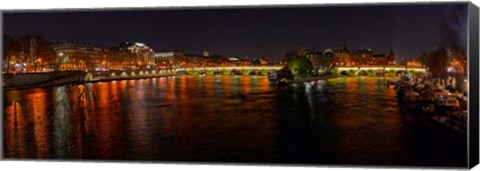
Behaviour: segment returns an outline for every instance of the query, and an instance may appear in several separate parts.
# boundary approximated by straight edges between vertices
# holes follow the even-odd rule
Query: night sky
[[[265,57],[272,60],[278,60],[287,52],[302,46],[312,47],[319,51],[328,48],[341,48],[346,44],[349,49],[372,48],[377,53],[386,53],[393,48],[398,58],[413,58],[419,56],[421,52],[430,52],[439,45],[441,39],[439,26],[442,18],[452,14],[457,5],[447,4],[378,6],[353,6],[309,7],[305,6],[295,8],[267,7],[255,8],[251,7],[233,8],[193,9],[140,9],[128,10],[122,9],[103,11],[69,11],[46,12],[42,11],[24,12],[10,12],[4,13],[3,33],[16,38],[26,35],[40,35],[51,41],[61,41],[66,40],[87,41],[105,47],[117,46],[120,42],[129,41],[142,42],[153,48],[156,52],[163,51],[177,50],[201,55],[202,50],[206,50],[213,54],[221,54],[226,56],[251,57]],[[458,3],[465,7],[467,3]]]

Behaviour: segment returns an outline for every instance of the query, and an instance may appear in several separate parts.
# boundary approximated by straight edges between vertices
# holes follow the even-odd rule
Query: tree
[[[441,38],[441,46],[445,47],[454,51],[461,51],[465,53],[467,46],[467,29],[468,25],[467,14],[467,7],[463,5],[457,5],[449,14],[443,18],[440,24]]]
[[[293,77],[292,72],[287,65],[285,66],[280,70],[278,74],[278,78],[281,79],[286,78],[284,79],[290,80],[294,79],[294,75]]]
[[[429,58],[430,58],[428,53],[424,52],[423,51],[418,59],[421,65],[426,66],[427,66],[429,62]]]
[[[3,48],[4,50],[2,55],[3,57],[3,63],[6,68],[4,68],[4,71],[8,73],[10,70],[11,62],[15,60],[15,55],[19,53],[20,51],[20,47],[18,43],[11,37],[7,35],[3,37]]]
[[[16,56],[16,61],[22,62],[27,64],[27,70],[32,70],[30,69],[36,70],[37,66],[40,66],[41,69],[43,66],[50,63],[56,59],[56,55],[54,51],[50,46],[50,44],[47,40],[42,37],[38,36],[26,36],[20,38],[14,42],[14,47],[12,51],[13,55]]]
[[[334,64],[335,58],[335,54],[332,52],[325,52],[327,53],[323,53],[319,60],[319,65],[325,69],[326,73],[330,73],[333,68],[335,63]]]
[[[453,11],[451,11],[448,15],[443,18],[440,24],[441,40],[441,46],[444,47],[450,51],[450,58],[455,60],[460,61],[456,67],[463,71],[466,67],[467,63],[467,57],[466,53],[467,47],[467,29],[468,25],[467,14],[467,10],[466,6],[460,5],[455,7]],[[461,74],[466,74],[466,72],[462,72]]]
[[[310,73],[313,68],[313,66],[311,62],[306,56],[298,54],[299,53],[293,53],[291,56],[287,57],[287,64],[286,64],[289,70],[291,70],[292,74],[297,77],[307,77]]]
[[[447,75],[447,68],[449,64],[449,53],[447,49],[443,47],[440,47],[432,53],[429,57],[427,61],[427,65],[433,77],[439,78],[442,84]]]
[[[464,88],[464,80],[467,76],[465,70],[467,67],[467,51],[468,29],[467,31],[468,23],[467,17],[468,15],[467,11],[467,6],[463,5],[457,5],[448,15],[444,17],[440,24],[441,42],[440,46],[444,48],[448,51],[448,61],[452,61],[451,65],[454,69],[454,72],[450,73],[457,81],[455,86],[458,88]]]

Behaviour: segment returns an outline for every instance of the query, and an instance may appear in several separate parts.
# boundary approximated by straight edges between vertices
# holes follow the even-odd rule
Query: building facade
[[[154,54],[154,61],[156,64],[158,68],[176,68],[185,60],[184,58],[184,54],[181,52],[169,51],[171,52],[158,52]]]
[[[333,58],[332,62],[337,66],[356,66],[379,65],[395,65],[395,55],[392,49],[388,55],[381,53],[375,54],[372,49],[360,49],[353,51],[347,50],[346,46],[342,49],[326,49],[323,53],[323,57],[328,57]]]
[[[96,69],[101,62],[105,60],[105,49],[88,42],[66,41],[62,42],[56,42],[49,44],[55,52],[57,58],[52,67],[59,70],[79,70],[92,71]]]
[[[155,62],[154,55],[155,53],[152,48],[151,48],[147,46],[143,43],[133,42],[123,42],[120,44],[120,48],[128,50],[133,56],[134,60],[138,63],[135,64],[140,68],[147,68],[147,69],[155,67]]]

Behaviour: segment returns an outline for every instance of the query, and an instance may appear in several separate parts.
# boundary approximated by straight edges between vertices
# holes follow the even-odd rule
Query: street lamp
[[[42,58],[37,58],[39,59],[35,60],[34,67],[34,72],[37,72],[37,66],[39,62],[40,64],[42,60],[40,59]]]
[[[57,59],[57,62],[59,63],[56,64],[58,68],[55,69],[60,69],[60,71],[62,67],[62,63],[64,54],[65,53],[61,52],[59,54],[58,52],[59,59]]]

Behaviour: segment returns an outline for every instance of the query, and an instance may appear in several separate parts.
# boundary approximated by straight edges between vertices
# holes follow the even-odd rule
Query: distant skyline
[[[98,11],[63,11],[47,12],[41,11],[19,12],[5,12],[3,18],[3,34],[16,38],[27,35],[37,35],[42,36],[51,41],[84,41],[107,47],[116,46],[121,42],[129,41],[134,42],[141,42],[152,48],[157,52],[177,50],[189,53],[201,54],[203,50],[209,51],[210,55],[219,54],[227,56],[246,57],[264,57],[270,60],[278,60],[288,52],[303,46],[312,47],[318,51],[328,48],[342,48],[346,45],[349,49],[370,48],[376,53],[388,53],[392,48],[395,52],[397,57],[410,59],[418,56],[423,52],[430,52],[440,44],[441,39],[440,24],[442,20],[452,14],[454,9],[460,7],[466,7],[466,2],[457,3],[443,3],[411,5],[345,6],[257,7],[197,9],[193,8],[185,9],[141,9],[127,10],[123,9]]]

